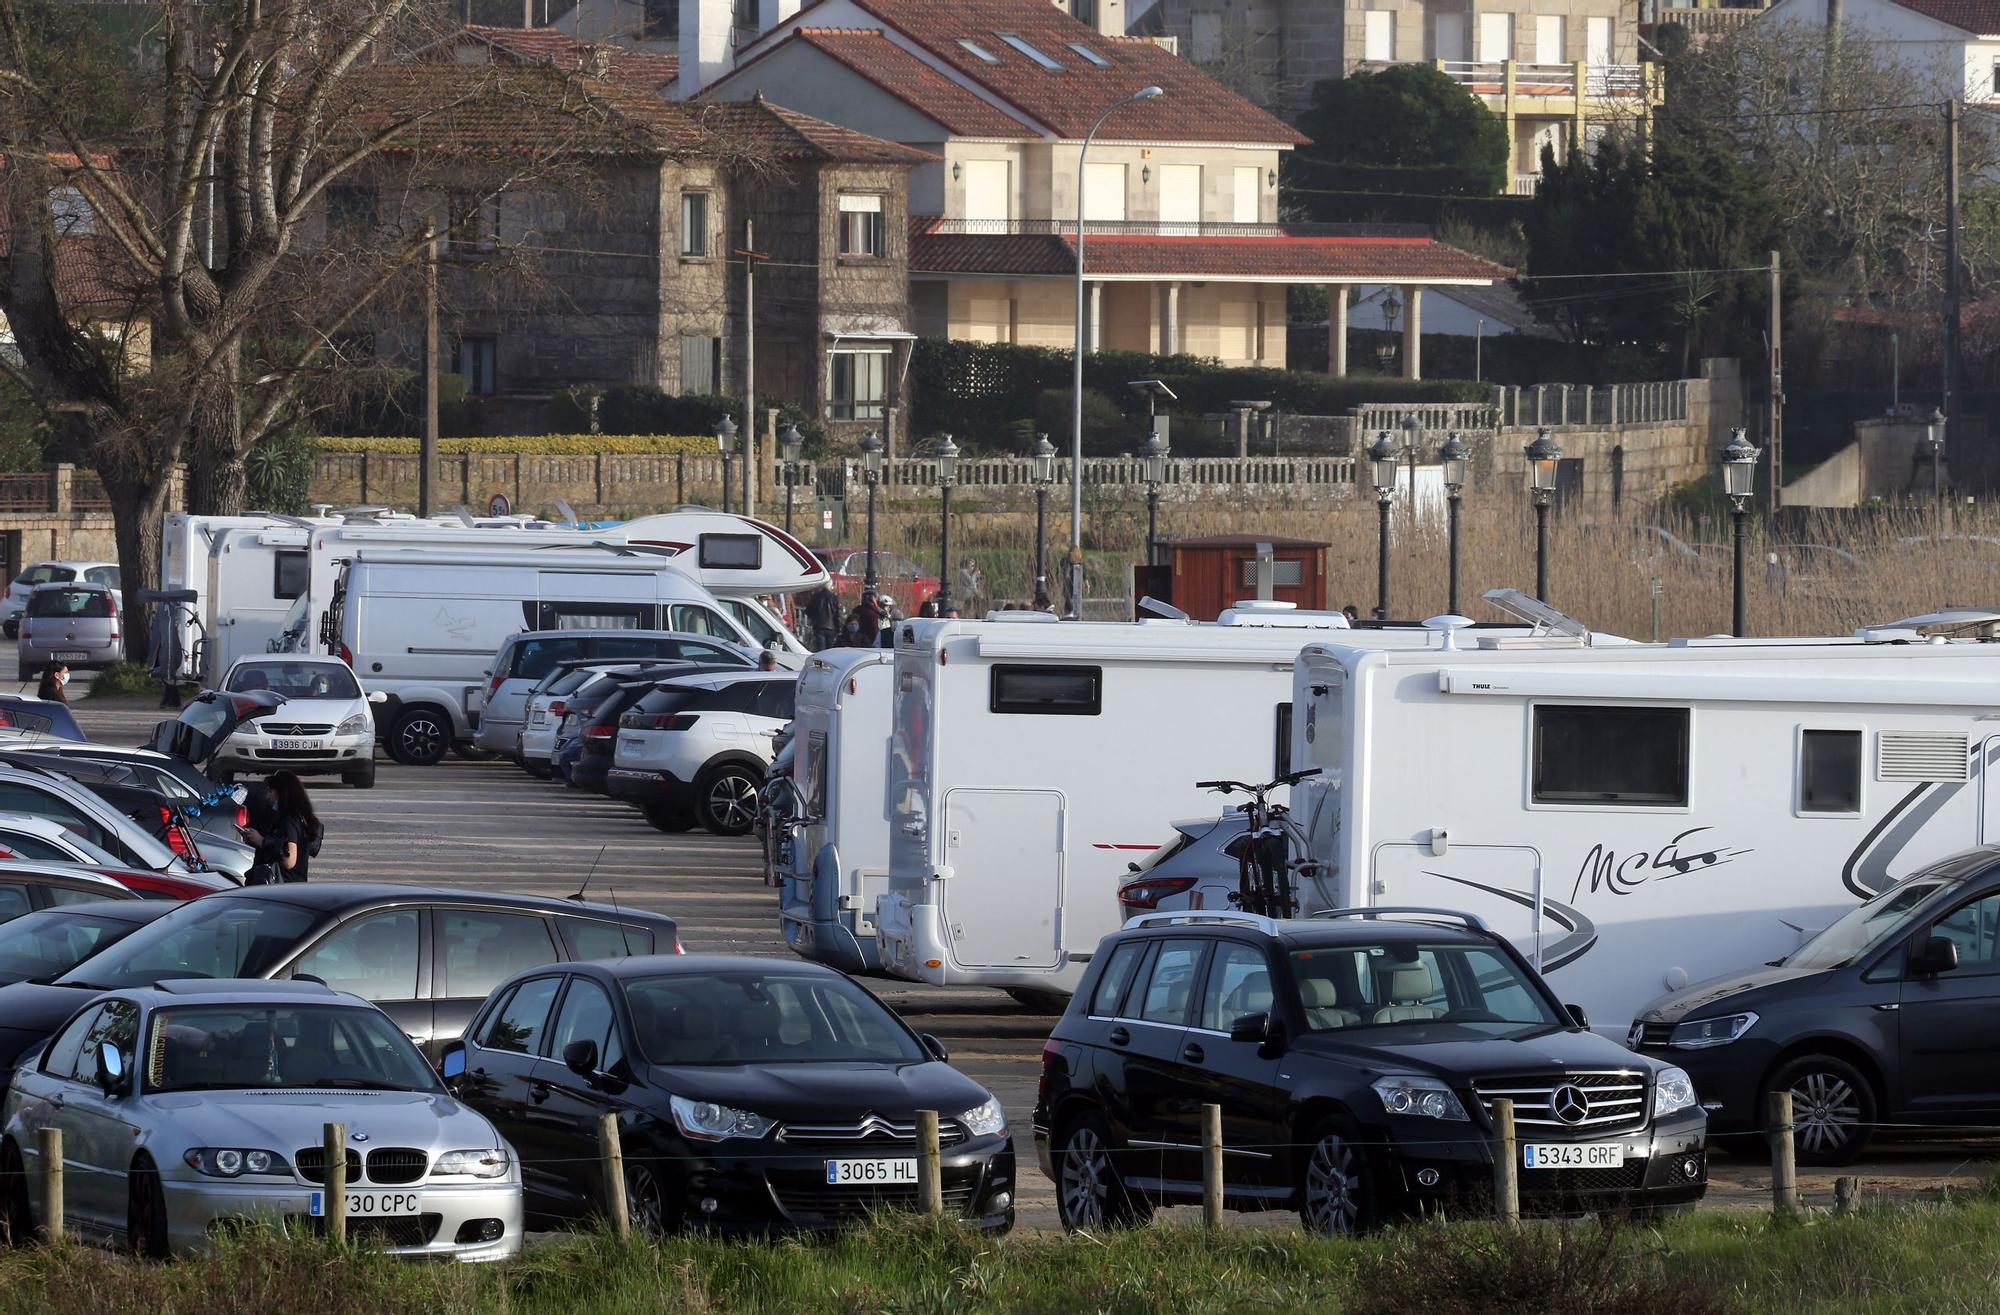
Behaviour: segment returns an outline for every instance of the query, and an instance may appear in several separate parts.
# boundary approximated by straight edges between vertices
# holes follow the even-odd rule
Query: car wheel
[[[442,760],[451,743],[451,729],[443,714],[434,708],[421,706],[404,710],[397,717],[391,727],[387,742],[390,755],[397,761],[406,765],[431,766]]]
[[[491,761],[499,756],[496,751],[480,749],[473,745],[462,743],[453,743],[453,751],[461,760],[476,762]]]
[[[365,765],[342,774],[342,778],[345,784],[353,788],[368,789],[375,786],[377,766],[371,758]]]
[[[746,765],[733,763],[705,770],[696,781],[695,815],[705,830],[717,835],[738,836],[749,832],[756,821],[761,774]]]
[[[668,1213],[664,1187],[654,1167],[643,1163],[630,1163],[625,1168],[625,1188],[627,1212],[632,1231],[640,1236],[662,1236],[672,1229],[675,1222]]]
[[[1070,997],[1058,993],[1025,988],[1008,988],[1005,993],[1031,1013],[1049,1016],[1061,1015],[1066,1011]]]
[[[1328,1236],[1353,1236],[1368,1227],[1372,1213],[1366,1166],[1348,1128],[1332,1123],[1318,1128],[1309,1138],[1300,1166],[1299,1213],[1307,1230]]]
[[[127,1246],[135,1254],[149,1259],[164,1260],[168,1255],[168,1226],[165,1196],[157,1168],[149,1156],[142,1153],[134,1159],[128,1177]]]
[[[683,807],[661,804],[647,804],[642,809],[643,814],[649,824],[664,833],[680,834],[691,830],[695,824],[693,816]]]
[[[1760,1099],[1759,1111],[1769,1111],[1769,1093],[1789,1090],[1793,1100],[1794,1141],[1797,1161],[1809,1165],[1840,1165],[1854,1160],[1871,1138],[1878,1107],[1871,1083],[1855,1066],[1833,1055],[1813,1054],[1792,1059],[1773,1074]]]
[[[10,1138],[0,1142],[0,1245],[26,1245],[32,1240],[34,1229],[24,1162],[18,1145]]]
[[[523,759],[520,764],[525,772],[535,779],[542,780],[550,780],[554,774],[554,769],[547,760],[531,759]]]
[[[1057,1165],[1058,1211],[1063,1228],[1072,1232],[1145,1223],[1151,1214],[1150,1204],[1131,1196],[1118,1173],[1105,1124],[1100,1115],[1089,1113],[1075,1119],[1066,1125],[1053,1150]]]

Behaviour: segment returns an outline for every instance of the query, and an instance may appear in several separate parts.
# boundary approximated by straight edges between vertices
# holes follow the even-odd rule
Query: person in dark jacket
[[[37,691],[37,698],[50,701],[67,704],[64,688],[69,681],[70,673],[66,665],[59,662],[50,662],[44,668]]]
[[[833,647],[838,641],[842,618],[838,599],[829,586],[823,586],[809,593],[804,603],[804,613],[812,638],[812,646],[817,651]]]
[[[281,824],[279,835],[281,843],[276,862],[280,882],[303,882],[308,880],[310,860],[317,855],[323,835],[323,829],[302,780],[293,772],[282,770],[270,776],[269,785],[276,802]]]
[[[873,595],[864,595],[848,618],[848,645],[860,647],[873,647],[877,645],[882,616]]]

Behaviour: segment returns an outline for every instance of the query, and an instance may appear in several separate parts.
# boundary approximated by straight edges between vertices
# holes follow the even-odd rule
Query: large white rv
[[[1845,640],[1704,640],[1600,648],[1583,636],[1485,637],[1419,651],[1374,651],[1322,640],[1303,649],[1295,668],[1294,757],[1322,773],[1294,789],[1292,816],[1306,827],[1320,897],[1327,905],[1440,905],[1474,912],[1511,937],[1603,1031],[1621,1036],[1638,1009],[1662,991],[1789,953],[1810,933],[1929,860],[1975,845],[2000,844],[2000,645],[1926,637],[1902,623]]]

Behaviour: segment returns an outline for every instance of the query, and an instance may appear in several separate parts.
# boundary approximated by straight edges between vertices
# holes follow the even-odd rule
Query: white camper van
[[[379,720],[386,749],[400,762],[424,765],[436,762],[453,743],[470,741],[476,729],[475,702],[502,642],[522,630],[621,627],[637,630],[688,629],[696,624],[746,647],[752,642],[705,589],[664,559],[580,548],[495,555],[362,548],[355,553],[334,590],[329,616],[338,654],[371,689],[387,692],[390,701]]]
[[[1471,638],[1452,648],[1378,652],[1321,640],[1302,650],[1295,671],[1294,757],[1322,773],[1294,789],[1292,817],[1305,826],[1325,905],[1435,905],[1468,910],[1508,935],[1604,1033],[1621,1035],[1640,1007],[1665,990],[1784,955],[1848,909],[1935,858],[1975,845],[2000,844],[2000,731],[1994,724],[2000,645],[1922,637],[1910,622],[1843,640],[1694,640],[1601,647],[1582,634]]]

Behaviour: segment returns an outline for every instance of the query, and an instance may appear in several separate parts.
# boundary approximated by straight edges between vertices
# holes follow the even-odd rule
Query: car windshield
[[[912,1036],[877,999],[845,978],[761,971],[738,971],[639,978],[625,983],[639,1048],[657,1065],[732,1065],[777,1063],[918,1063],[928,1058]]]
[[[1489,945],[1398,940],[1295,951],[1291,957],[1302,1011],[1309,1030],[1318,1033],[1417,1029],[1436,1039],[1477,1035],[1511,1037],[1570,1025],[1547,1000],[1544,991],[1504,951]]]
[[[345,1089],[433,1092],[440,1088],[433,1073],[404,1032],[378,1010],[347,1005],[271,1003],[244,1005],[177,1006],[155,1010],[151,1019],[144,1072],[146,1088],[152,1092],[263,1089]]]
[[[71,908],[44,910],[0,925],[0,982],[50,977],[63,972],[132,932],[137,924],[114,913]]]
[[[316,912],[266,900],[208,897],[188,904],[65,973],[59,982],[105,989],[132,988],[170,979],[259,978],[275,967],[320,919]]]
[[[1787,967],[1811,969],[1827,969],[1843,967],[1894,933],[1909,913],[1939,891],[1954,883],[1941,878],[1916,878],[1897,885],[1853,909],[1806,942],[1800,949],[1783,961]]]
[[[54,617],[100,619],[110,618],[113,613],[112,595],[102,590],[68,589],[39,589],[30,596],[26,611],[29,617]]]
[[[272,691],[287,699],[352,699],[360,697],[360,689],[351,671],[343,664],[272,659],[239,664],[229,675],[226,688],[233,693]]]

